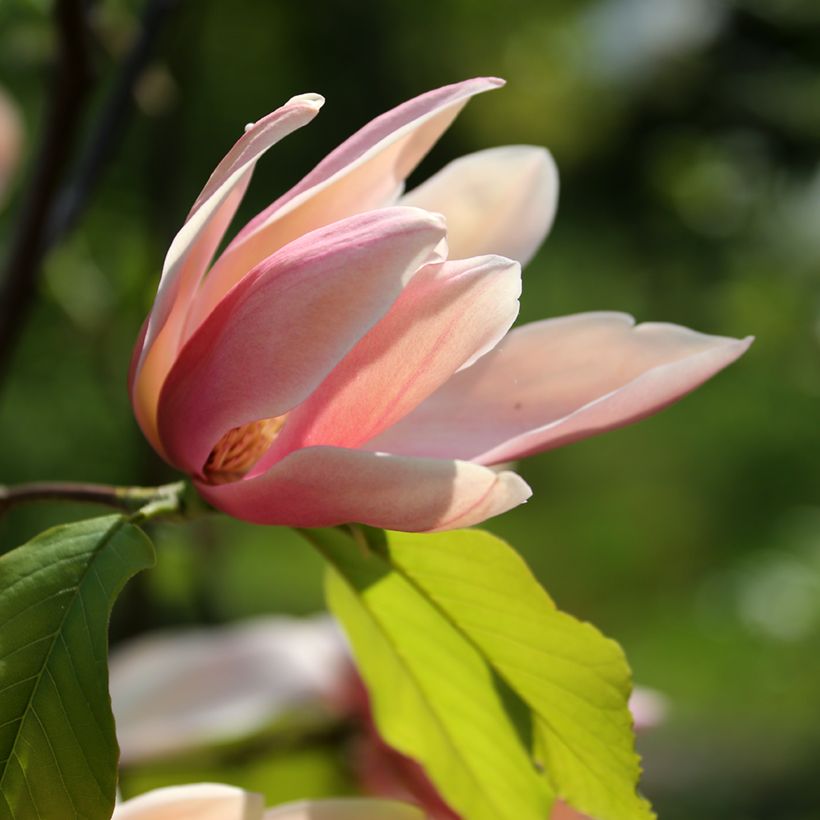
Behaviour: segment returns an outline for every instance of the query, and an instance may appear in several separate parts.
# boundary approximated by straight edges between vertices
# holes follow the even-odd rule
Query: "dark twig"
[[[91,72],[87,46],[86,0],[55,0],[55,18],[57,34],[57,54],[53,83],[42,141],[34,161],[34,172],[5,264],[0,289],[0,378],[7,367],[13,347],[21,331],[36,290],[37,274],[46,251],[46,228],[53,201],[71,153],[72,145],[82,119],[82,109],[91,84]]]
[[[108,162],[125,132],[131,114],[134,88],[150,59],[156,39],[169,12],[178,4],[179,0],[148,0],[142,16],[140,28],[114,82],[83,152],[71,181],[63,190],[52,212],[47,234],[47,244],[50,248],[72,229],[78,217],[84,209]]]
[[[36,173],[29,187],[29,201],[25,204],[0,285],[0,381],[4,374],[34,298],[39,270],[46,252],[69,232],[88,203],[92,193],[125,130],[132,109],[133,89],[148,61],[166,16],[180,0],[148,0],[138,33],[106,100],[70,183],[60,192],[59,187],[81,119],[83,105],[90,86],[90,64],[88,58],[84,0],[56,0],[56,14],[59,42],[56,76],[44,138],[36,159]]]

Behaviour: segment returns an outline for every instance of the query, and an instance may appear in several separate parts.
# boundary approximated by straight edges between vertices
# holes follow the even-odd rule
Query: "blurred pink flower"
[[[311,713],[315,719],[345,722],[352,734],[345,746],[351,771],[362,793],[418,805],[431,820],[458,820],[458,816],[446,805],[420,765],[387,745],[381,738],[374,724],[367,691],[354,667],[341,632],[332,617],[322,615],[299,619],[283,616],[266,617],[215,628],[168,630],[139,637],[113,650],[110,663],[110,689],[123,765],[136,766],[229,740],[237,741],[282,718],[292,731],[294,715]],[[662,723],[667,700],[655,690],[636,687],[629,703],[638,732]],[[559,801],[549,820],[573,820],[585,817]],[[133,816],[115,814],[115,820]]]
[[[21,118],[17,106],[1,87],[0,90],[0,206],[4,201],[14,173],[21,159],[23,139],[23,131]]]
[[[417,808],[392,801],[348,798],[298,802],[265,810],[262,795],[223,784],[200,783],[156,789],[116,805],[111,820],[423,820],[423,815]]]
[[[145,634],[113,649],[110,660],[110,690],[122,765],[131,765],[163,758],[211,744],[245,737],[302,708],[332,717],[338,714],[337,691],[350,674],[352,666],[342,633],[329,615],[303,619],[279,616],[259,618],[219,627],[178,629]]]
[[[526,325],[508,333],[518,311],[520,264],[530,260],[552,223],[558,188],[555,166],[546,150],[529,146],[495,148],[460,158],[404,196],[404,181],[472,95],[501,86],[501,80],[482,77],[428,92],[375,119],[324,159],[302,181],[247,224],[215,261],[211,261],[263,151],[316,116],[323,99],[304,94],[250,126],[214,171],[168,252],[157,296],[135,349],[130,382],[136,416],[148,440],[171,464],[188,473],[209,503],[238,518],[271,525],[328,526],[353,521],[399,530],[422,531],[470,526],[526,501],[531,490],[518,475],[492,466],[638,420],[681,397],[741,355],[750,341],[702,335],[673,325],[635,323],[622,313],[588,313]]]

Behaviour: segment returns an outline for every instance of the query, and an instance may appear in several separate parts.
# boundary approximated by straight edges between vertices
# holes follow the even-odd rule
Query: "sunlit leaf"
[[[518,728],[505,707],[504,693],[496,676],[478,651],[429,599],[381,556],[367,555],[339,530],[310,531],[309,536],[336,568],[328,573],[327,592],[330,607],[341,620],[351,640],[359,668],[369,688],[379,729],[390,745],[421,762],[445,799],[462,815],[473,820],[543,820],[549,813],[552,797],[547,783],[539,776],[519,735]]]
[[[555,791],[569,803],[595,817],[629,820],[653,816],[648,804],[635,791],[640,771],[628,705],[632,675],[620,646],[590,625],[559,611],[518,554],[503,541],[478,529],[430,535],[389,533],[388,547],[391,564],[407,577],[473,641],[490,664],[533,711],[537,754]]]
[[[413,663],[422,664],[431,684],[423,693],[426,709],[457,714],[475,680],[493,681],[511,716],[505,724],[502,706],[476,730],[479,743],[496,749],[490,730],[523,722],[509,706],[523,703],[531,721],[532,744],[522,731],[524,756],[532,752],[553,792],[581,811],[604,820],[637,820],[654,817],[648,803],[635,792],[640,770],[627,702],[631,686],[630,671],[620,647],[591,626],[559,611],[515,551],[498,538],[476,529],[425,535],[358,530],[367,541],[313,532],[338,575],[329,585],[331,606],[347,628],[364,676],[374,698],[377,721],[388,742],[423,763],[435,784],[460,813],[473,817],[462,801],[470,797],[467,783],[455,788],[448,785],[443,754],[434,760],[419,739],[426,729],[412,712],[403,711],[397,694]],[[453,664],[455,650],[471,655],[475,666]],[[503,778],[496,773],[483,786],[497,794]],[[495,817],[529,817],[517,810],[496,811]],[[518,755],[515,764],[526,775],[531,771]],[[395,670],[385,672],[387,654]],[[452,702],[443,700],[452,691]]]
[[[108,818],[113,811],[118,753],[108,691],[107,630],[111,608],[119,591],[133,574],[154,564],[154,548],[142,532],[122,516],[114,515],[56,527],[0,558],[0,804],[0,818]]]

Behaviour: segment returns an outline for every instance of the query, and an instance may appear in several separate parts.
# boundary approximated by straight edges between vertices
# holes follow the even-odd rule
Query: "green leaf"
[[[112,604],[126,581],[137,572],[154,564],[154,549],[147,537],[124,516],[114,515],[53,528],[0,558],[0,748],[0,818],[109,818],[114,807],[118,752],[108,690],[107,630]]]
[[[655,816],[647,802],[635,792],[640,770],[628,705],[632,677],[621,648],[591,626],[559,611],[517,553],[501,540],[477,529],[434,534],[383,533],[356,527],[353,538],[324,552],[347,583],[334,582],[330,604],[347,628],[364,676],[381,710],[375,711],[379,727],[411,719],[391,714],[393,696],[375,644],[369,644],[361,624],[349,624],[365,610],[373,622],[388,618],[397,622],[391,635],[393,655],[407,656],[406,644],[419,642],[441,646],[438,623],[445,625],[449,640],[470,646],[487,674],[493,674],[504,683],[513,702],[525,705],[531,720],[533,750],[554,793],[579,810],[602,820],[641,820]],[[458,811],[473,817],[447,790],[441,762],[432,767],[418,746],[407,742],[399,748],[421,761],[436,784]],[[420,631],[413,623],[422,610],[435,613]],[[468,680],[447,678],[457,688],[472,683]],[[427,696],[437,702],[440,695],[433,686]],[[396,598],[390,586],[403,591],[400,603]],[[490,731],[482,728],[482,740],[486,742]],[[509,816],[529,816],[513,811]],[[362,552],[362,533],[367,540]]]
[[[333,565],[327,576],[328,603],[347,629],[362,674],[370,690],[375,717],[382,735],[393,747],[422,763],[444,798],[460,814],[473,820],[541,820],[548,817],[553,798],[547,783],[540,777],[520,737],[519,729],[506,707],[507,692],[478,651],[432,602],[381,556],[366,553],[340,530],[318,530],[305,533]]]

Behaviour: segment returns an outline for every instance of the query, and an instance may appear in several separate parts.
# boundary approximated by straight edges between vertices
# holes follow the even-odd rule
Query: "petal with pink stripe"
[[[412,99],[373,120],[330,154],[299,183],[245,226],[217,261],[205,281],[189,322],[189,333],[196,327],[243,274],[286,243],[307,232],[352,214],[393,204],[401,193],[404,181],[452,122],[473,95],[502,86],[504,81],[493,78],[477,78],[438,89]]]
[[[455,376],[407,417],[366,444],[369,449],[411,456],[464,458],[490,464],[516,459],[631,423],[659,410],[687,394],[742,355],[752,341],[701,334],[677,325],[658,323],[635,324],[631,316],[617,313],[585,313],[529,324],[513,330],[492,352]]]
[[[252,422],[278,417],[306,399],[353,346],[387,312],[417,269],[426,262],[446,232],[441,217],[417,209],[398,207],[365,213],[317,230],[286,246],[245,277],[223,300],[181,350],[163,386],[158,409],[159,436],[170,461],[187,472],[201,475],[212,448],[230,431]]]
[[[448,380],[460,368],[496,345],[516,319],[521,288],[520,265],[503,257],[489,256],[430,265],[416,274],[388,313],[367,333],[305,402],[293,411],[275,444],[256,466],[252,474],[260,473],[288,452],[298,448],[323,444],[356,448],[399,420]]]
[[[184,225],[174,239],[167,253],[157,294],[144,334],[140,337],[135,355],[132,395],[136,414],[145,434],[155,446],[159,445],[155,424],[156,403],[162,383],[176,354],[192,296],[243,196],[256,162],[274,144],[315,117],[323,103],[323,98],[313,93],[291,98],[284,106],[251,125],[215,169],[196,201]]]
[[[513,472],[496,472],[489,468],[469,462],[411,458],[336,447],[311,447],[292,452],[261,475],[221,485],[195,483],[202,496],[216,507],[237,518],[255,523],[310,527],[332,526],[353,522],[402,531],[428,531],[471,526],[523,503],[532,494],[525,482]]]

